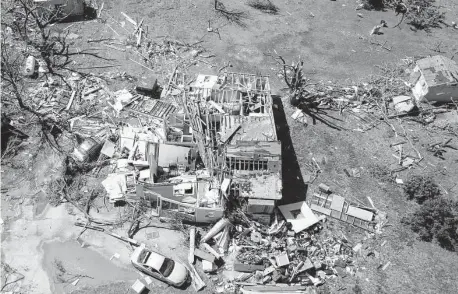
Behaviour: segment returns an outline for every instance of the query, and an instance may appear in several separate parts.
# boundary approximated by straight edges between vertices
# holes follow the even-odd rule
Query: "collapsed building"
[[[276,201],[282,199],[281,158],[281,144],[278,140],[275,127],[269,81],[268,77],[249,74],[229,73],[221,76],[200,75],[191,83],[186,82],[186,76],[176,74],[173,78],[173,83],[181,88],[180,94],[172,97],[172,103],[182,108],[171,116],[168,121],[181,121],[185,125],[188,136],[191,134],[205,169],[196,170],[195,165],[181,170],[191,172],[167,179],[159,183],[143,183],[137,186],[137,197],[150,199],[158,215],[173,215],[190,221],[201,222],[214,222],[222,217],[226,203],[233,200],[241,204],[245,212],[261,222],[268,223]]]

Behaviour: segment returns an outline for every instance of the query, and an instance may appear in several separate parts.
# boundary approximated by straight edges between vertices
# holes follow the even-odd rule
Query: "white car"
[[[146,249],[146,244],[142,244],[135,249],[131,257],[131,261],[134,266],[135,267],[142,272],[176,287],[181,287],[187,282],[189,275],[187,268],[182,264],[153,251]]]

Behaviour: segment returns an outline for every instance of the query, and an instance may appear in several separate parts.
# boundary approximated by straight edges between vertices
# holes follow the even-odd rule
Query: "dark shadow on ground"
[[[307,186],[304,182],[292,141],[289,130],[289,128],[281,99],[279,96],[272,96],[273,100],[273,111],[277,134],[278,138],[281,142],[282,146],[282,177],[283,189],[282,191],[283,197],[279,204],[288,204],[305,200],[307,190]]]
[[[84,13],[80,15],[69,15],[65,17],[59,19],[59,23],[81,22],[83,21],[92,20],[97,18],[97,10],[89,5],[85,5],[84,9]]]

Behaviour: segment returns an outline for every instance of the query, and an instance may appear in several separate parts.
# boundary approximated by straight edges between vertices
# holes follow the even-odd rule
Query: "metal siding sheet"
[[[373,213],[369,211],[365,210],[352,206],[351,205],[348,209],[347,214],[366,221],[372,221],[373,215]]]
[[[330,208],[339,212],[342,212],[345,200],[346,199],[341,196],[337,195],[333,195],[332,203],[331,204]]]

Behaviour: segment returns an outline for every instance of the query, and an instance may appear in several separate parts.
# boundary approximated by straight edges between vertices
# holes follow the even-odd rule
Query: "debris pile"
[[[357,254],[361,252],[361,243],[352,245],[343,234],[338,235],[322,234],[327,216],[341,220],[366,230],[370,236],[381,233],[381,229],[385,223],[386,215],[375,208],[353,206],[342,197],[332,193],[326,185],[320,183],[320,194],[316,193],[310,202],[311,208],[306,202],[302,202],[279,206],[274,212],[274,221],[269,227],[246,217],[233,217],[232,223],[227,217],[222,219],[206,232],[200,240],[200,245],[195,244],[195,228],[191,229],[191,235],[189,259],[190,263],[194,262],[196,258],[202,261],[202,268],[205,273],[213,273],[223,271],[224,280],[228,283],[218,292],[231,291],[241,287],[243,291],[257,291],[261,293],[274,291],[278,285],[282,285],[283,291],[292,291],[300,286],[318,286],[330,279],[338,277],[343,278],[349,275],[355,275],[359,268]],[[320,195],[334,196],[329,200]],[[372,206],[372,200],[368,198]],[[316,200],[317,196],[321,202]]]
[[[261,293],[274,291],[277,285],[282,287],[283,291],[292,291],[299,286],[318,286],[326,282],[326,280],[338,277],[343,278],[349,275],[355,275],[359,268],[354,256],[359,250],[358,246],[352,246],[345,237],[324,237],[319,233],[323,228],[323,218],[316,224],[297,233],[293,229],[291,223],[284,220],[278,221],[282,217],[277,213],[273,224],[269,227],[250,220],[250,226],[227,224],[227,220],[221,221],[214,226],[201,240],[200,249],[194,249],[190,255],[202,261],[202,268],[205,273],[213,273],[218,271],[218,263],[222,268],[226,286],[218,292],[231,291],[241,287],[246,290],[255,290]],[[232,241],[230,247],[226,231],[231,228]],[[207,237],[220,230],[214,237]],[[222,266],[222,259],[226,260],[226,265]]]

